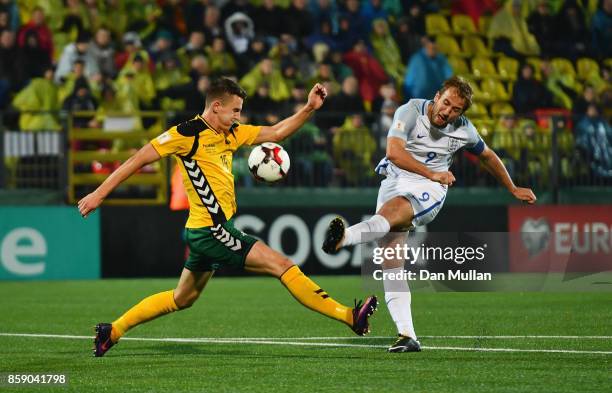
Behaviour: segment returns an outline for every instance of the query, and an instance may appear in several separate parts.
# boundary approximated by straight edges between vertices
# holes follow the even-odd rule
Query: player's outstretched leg
[[[349,246],[362,243],[367,240],[361,238],[363,233],[368,233],[367,241],[372,241],[382,237],[390,231],[390,225],[388,220],[384,217],[380,215],[375,215],[368,219],[345,229],[345,225],[342,219],[339,217],[334,218],[330,223],[326,231],[322,249],[325,252],[329,254],[335,254],[343,247]]]
[[[199,295],[212,275],[213,271],[199,272],[193,272],[184,268],[182,274],[176,289],[158,293],[150,296],[144,299],[133,307],[112,323],[98,323],[95,328],[96,335],[94,341],[94,357],[102,357],[126,332],[136,326],[172,312],[190,307],[197,299]]]
[[[277,277],[288,290],[302,305],[326,316],[342,322],[349,326],[359,336],[369,333],[369,318],[377,308],[378,302],[376,296],[369,296],[363,301],[356,302],[354,308],[345,306],[332,298],[320,287],[309,278],[302,273],[300,269],[287,258],[270,248],[262,242],[258,241],[252,248],[247,256],[245,264],[246,269],[253,272],[267,274]]]
[[[322,247],[323,251],[329,254],[333,254],[343,247],[359,244],[368,241],[374,241],[383,238],[391,229],[398,230],[407,230],[412,224],[412,220],[414,215],[412,206],[408,200],[403,196],[393,198],[385,203],[374,216],[368,219],[347,228],[340,217],[333,219],[330,223],[327,229]],[[362,235],[367,233],[367,237]]]

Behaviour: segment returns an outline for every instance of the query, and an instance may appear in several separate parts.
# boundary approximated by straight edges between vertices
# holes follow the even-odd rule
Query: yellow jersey
[[[228,220],[236,213],[237,207],[235,198],[234,179],[232,172],[232,163],[233,153],[244,144],[251,145],[261,131],[261,126],[243,125],[238,125],[227,135],[211,127],[199,114],[194,118],[171,128],[151,141],[151,145],[163,157],[174,154],[181,171],[184,185],[188,196],[190,208],[189,217],[186,224],[186,228],[196,228],[207,227],[223,223]]]

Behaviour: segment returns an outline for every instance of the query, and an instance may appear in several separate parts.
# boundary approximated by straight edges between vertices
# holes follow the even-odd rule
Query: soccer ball
[[[275,182],[282,179],[287,175],[290,165],[290,159],[288,153],[277,143],[266,142],[252,149],[248,159],[248,166],[253,176],[258,180],[268,182]]]

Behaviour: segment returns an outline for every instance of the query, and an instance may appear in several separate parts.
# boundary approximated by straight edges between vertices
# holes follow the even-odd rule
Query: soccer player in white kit
[[[388,232],[405,232],[417,226],[425,225],[432,221],[443,206],[448,188],[456,179],[449,169],[455,152],[463,148],[478,156],[483,166],[516,198],[531,204],[537,200],[531,189],[518,187],[514,184],[501,160],[482,140],[474,126],[463,114],[471,106],[473,93],[471,86],[461,78],[454,76],[447,80],[432,100],[412,99],[396,110],[391,128],[388,133],[386,155],[376,167],[376,172],[385,176],[379,190],[375,216],[346,229],[342,218],[333,219],[328,228],[322,249],[327,253],[336,253],[340,248],[372,240],[386,241]],[[413,325],[411,310],[411,295],[407,281],[397,281],[391,285],[385,280],[385,301],[398,331],[398,339],[387,351],[392,352],[417,352],[421,350]],[[386,272],[400,272],[403,268],[403,261],[382,264]]]

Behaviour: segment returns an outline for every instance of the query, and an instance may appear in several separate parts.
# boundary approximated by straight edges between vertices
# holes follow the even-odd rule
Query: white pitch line
[[[253,339],[213,338],[148,338],[126,337],[121,340],[152,342],[198,343],[225,344],[255,344],[276,345],[299,346],[331,347],[354,348],[387,348],[387,345],[335,343],[281,341],[272,341],[269,339]],[[502,352],[535,353],[557,353],[580,354],[597,354],[612,355],[612,351],[596,351],[576,350],[554,349],[529,349],[507,348],[488,348],[437,346],[423,346],[422,349],[435,350],[468,351],[481,352]],[[0,336],[21,337],[46,338],[75,339],[94,339],[91,336],[45,334],[8,333],[0,332]]]
[[[501,335],[497,336],[489,335],[442,335],[430,336],[422,335],[418,338],[435,339],[594,339],[596,340],[600,339],[605,340],[612,339],[612,336],[578,336],[534,335]],[[351,340],[358,339],[357,337],[343,336],[339,337],[321,336],[311,337],[226,337],[220,339],[245,340],[303,340]],[[388,336],[369,336],[369,335],[364,338],[373,339],[383,339],[387,340],[395,338]]]

